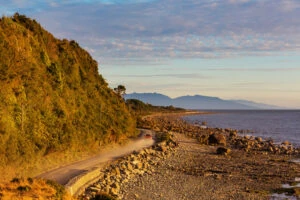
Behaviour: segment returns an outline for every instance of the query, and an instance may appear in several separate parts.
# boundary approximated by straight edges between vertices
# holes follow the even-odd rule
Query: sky
[[[0,14],[9,16],[17,12],[37,20],[42,26],[56,37],[76,40],[81,46],[88,51],[99,64],[99,71],[112,88],[118,85],[125,85],[127,93],[138,92],[157,92],[173,97],[195,94],[218,97],[225,99],[242,99],[292,108],[300,108],[300,0],[37,0],[33,1],[21,0],[0,0]]]

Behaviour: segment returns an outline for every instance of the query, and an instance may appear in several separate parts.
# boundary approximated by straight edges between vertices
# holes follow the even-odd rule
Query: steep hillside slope
[[[55,38],[35,21],[30,19],[23,15],[16,14],[12,17],[1,17],[0,22],[0,140],[0,167],[9,164],[26,163],[40,158],[53,152],[68,150],[83,151],[104,143],[116,142],[135,133],[135,123],[127,109],[123,99],[112,91],[99,73],[96,61],[74,41],[60,40]]]

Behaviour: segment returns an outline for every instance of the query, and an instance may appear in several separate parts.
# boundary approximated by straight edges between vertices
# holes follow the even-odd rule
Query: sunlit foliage
[[[98,144],[117,142],[135,133],[135,124],[123,101],[113,90],[109,89],[107,84],[98,71],[97,62],[75,41],[55,39],[52,34],[44,30],[36,21],[17,13],[11,17],[1,17],[0,22],[0,166],[12,163],[22,163],[39,158],[51,153],[68,149],[81,150],[88,149]]]

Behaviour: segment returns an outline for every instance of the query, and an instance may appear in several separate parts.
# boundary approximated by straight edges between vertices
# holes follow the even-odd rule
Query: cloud
[[[285,1],[281,1],[281,9],[282,7],[283,11],[290,12],[295,10],[299,10],[300,6],[299,2],[296,2],[292,0],[283,0]]]
[[[133,74],[127,75],[116,75],[116,77],[120,77],[135,78],[152,78],[156,77],[161,78],[177,78],[188,79],[209,78],[209,77],[194,73],[192,74],[155,74],[143,75],[145,74],[139,75],[131,75]]]
[[[300,2],[296,0],[204,0],[159,0],[132,0],[128,1],[114,0],[89,0],[63,1],[53,0],[43,1],[39,0],[25,4],[23,0],[9,2],[5,1],[3,5],[8,10],[20,10],[41,22],[43,26],[55,35],[61,38],[75,39],[83,46],[91,50],[92,55],[97,58],[100,63],[107,64],[116,64],[125,61],[129,64],[142,63],[155,64],[157,60],[165,61],[176,58],[217,58],[256,55],[273,55],[279,52],[300,52],[300,38],[298,34],[300,30]]]
[[[284,67],[278,68],[278,67],[260,68],[255,67],[249,68],[241,68],[243,67],[235,68],[229,68],[225,67],[227,68],[209,68],[203,69],[202,67],[202,70],[215,71],[245,71],[262,72],[268,72],[266,73],[273,72],[300,72],[300,68],[299,68],[293,67],[295,68],[288,67]]]
[[[252,1],[250,0],[229,0],[229,2],[233,4],[242,3],[246,3]]]

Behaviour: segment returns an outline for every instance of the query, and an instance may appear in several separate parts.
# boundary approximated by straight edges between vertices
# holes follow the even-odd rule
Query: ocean
[[[209,111],[209,114],[195,115],[182,117],[186,120],[192,123],[197,123],[206,122],[208,127],[228,128],[240,130],[240,134],[245,135],[251,135],[257,137],[261,137],[265,139],[269,139],[272,138],[276,143],[280,143],[287,140],[291,142],[295,147],[300,147],[300,110],[229,110],[225,111],[224,110],[220,111]]]

